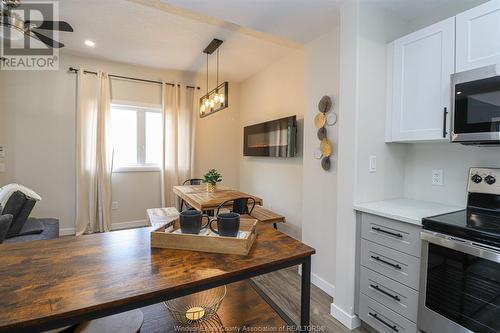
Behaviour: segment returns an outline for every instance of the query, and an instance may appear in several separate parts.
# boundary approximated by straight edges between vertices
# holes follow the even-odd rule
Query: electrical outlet
[[[117,201],[113,201],[111,205],[111,209],[113,210],[117,210],[119,209],[119,205]]]
[[[369,157],[369,170],[367,170],[371,173],[375,173],[377,169],[377,157],[374,155],[373,155]]]
[[[441,169],[434,169],[433,171],[432,169],[431,181],[432,185],[442,186],[444,185],[443,178],[443,170]]]

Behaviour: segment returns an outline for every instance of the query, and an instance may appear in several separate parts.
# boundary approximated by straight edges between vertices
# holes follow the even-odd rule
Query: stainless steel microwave
[[[451,75],[451,100],[452,114],[451,141],[471,145],[500,145],[500,64],[498,64],[458,73]]]

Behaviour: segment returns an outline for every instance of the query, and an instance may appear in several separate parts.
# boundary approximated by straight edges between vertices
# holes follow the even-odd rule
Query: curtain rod
[[[116,75],[111,75],[110,73],[109,77],[136,81],[149,83],[160,84],[164,83],[164,82],[144,79],[131,77]],[[69,67],[69,72],[77,73],[79,71],[78,69],[73,67]],[[97,75],[97,72],[84,70],[85,75],[86,74],[92,74]],[[200,90],[200,87],[190,86],[186,86],[186,88],[195,89]],[[166,85],[174,86],[174,84],[165,82]]]

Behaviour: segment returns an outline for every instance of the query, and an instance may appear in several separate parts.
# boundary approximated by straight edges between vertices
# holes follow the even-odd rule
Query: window
[[[111,110],[112,141],[113,145],[113,169],[114,171],[155,170],[159,168],[162,161],[162,117],[160,109],[139,107],[124,105],[112,105]]]

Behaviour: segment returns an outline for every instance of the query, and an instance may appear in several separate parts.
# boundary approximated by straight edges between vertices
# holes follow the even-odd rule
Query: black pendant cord
[[[216,72],[216,87],[218,87],[219,83],[218,84],[219,80],[219,49],[217,49],[217,55]]]
[[[116,75],[111,75],[110,73],[109,77],[114,78],[129,80],[131,80],[141,82],[157,84],[163,84],[164,82],[160,81],[150,80],[138,78],[124,76]],[[78,73],[79,69],[73,67],[69,67],[69,72]],[[86,74],[91,74],[95,75],[99,74],[97,72],[84,70],[85,75]],[[201,90],[200,89],[200,87],[194,86],[189,86],[189,85],[185,88]],[[176,84],[165,82],[166,86],[167,85],[173,86]],[[180,84],[177,85],[180,86]]]
[[[209,85],[209,73],[208,75],[209,67],[209,55],[207,52],[206,60],[207,58],[206,65],[206,96],[208,99]]]

